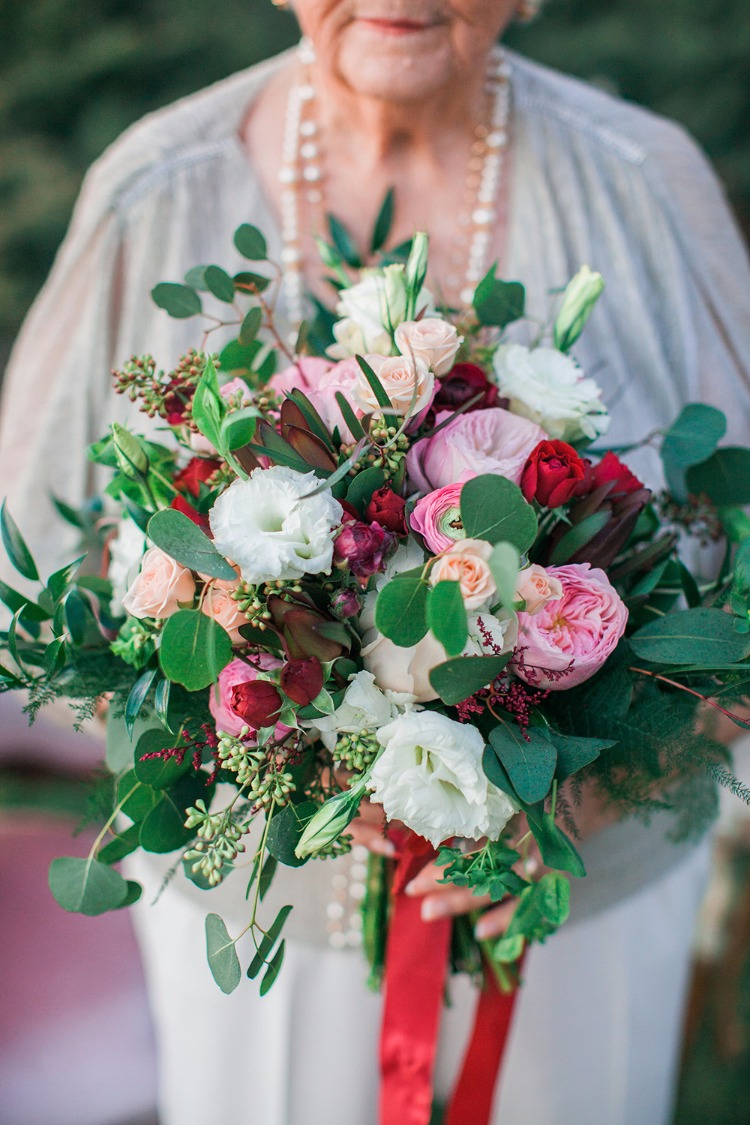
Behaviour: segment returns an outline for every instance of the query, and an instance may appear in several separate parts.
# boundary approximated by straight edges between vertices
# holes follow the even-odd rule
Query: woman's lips
[[[428,23],[406,19],[386,19],[361,17],[358,22],[373,29],[385,34],[398,35],[409,34],[426,30],[433,25]]]

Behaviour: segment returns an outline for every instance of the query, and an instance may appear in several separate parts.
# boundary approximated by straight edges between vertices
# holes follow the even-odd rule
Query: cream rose
[[[418,321],[407,321],[399,325],[395,333],[395,344],[402,355],[422,359],[437,377],[446,375],[451,369],[464,338],[458,336],[456,328],[444,320],[434,317],[426,317]]]
[[[365,358],[379,379],[391,402],[393,413],[400,416],[415,416],[430,405],[435,392],[435,376],[422,359],[405,356],[386,357],[370,354]],[[380,412],[381,408],[363,371],[350,390],[350,396],[355,405],[365,413]]]
[[[238,581],[211,580],[206,589],[201,606],[202,612],[216,621],[229,635],[234,646],[244,642],[239,629],[248,623],[247,615],[241,612],[236,601],[232,596],[232,592],[237,589]]]
[[[548,602],[561,598],[563,594],[563,588],[560,580],[550,574],[540,564],[533,564],[519,572],[514,600],[524,602],[524,611],[532,616],[538,614]]]
[[[191,605],[195,594],[195,583],[191,571],[178,563],[158,547],[151,547],[144,555],[139,573],[123,599],[123,605],[127,613],[139,619],[152,618],[164,619],[178,611],[182,605]]]
[[[308,725],[319,734],[324,744],[330,751],[334,750],[339,733],[359,733],[366,730],[376,730],[391,721],[412,702],[412,696],[406,693],[389,690],[383,691],[376,685],[374,675],[367,671],[360,671],[352,676],[341,703],[332,714],[316,720]]]
[[[430,582],[434,585],[441,581],[455,581],[459,583],[461,594],[466,608],[475,610],[489,603],[496,593],[496,585],[488,563],[493,548],[491,544],[483,540],[465,538],[458,541],[437,560],[430,571]]]
[[[397,819],[438,847],[444,840],[457,836],[470,839],[497,839],[516,809],[512,800],[488,781],[481,766],[485,740],[475,727],[457,722],[437,712],[406,713],[380,729],[377,737],[384,749],[373,767],[369,783],[373,802],[382,804],[389,821]]]

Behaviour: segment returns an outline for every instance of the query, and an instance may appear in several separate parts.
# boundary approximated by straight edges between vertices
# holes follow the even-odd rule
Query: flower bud
[[[139,480],[147,475],[149,467],[149,459],[143,444],[139,438],[117,423],[112,423],[112,436],[115,453],[120,470],[129,480]]]
[[[428,259],[429,237],[426,232],[417,231],[414,236],[405,272],[405,278],[407,298],[407,306],[405,320],[411,320],[419,310],[416,307],[418,297],[422,289],[426,276]]]
[[[562,303],[555,321],[553,332],[554,344],[560,351],[567,352],[573,345],[581,334],[604,287],[604,281],[601,275],[584,265],[571,280],[564,291]]]
[[[338,794],[329,800],[315,813],[306,826],[295,850],[295,855],[302,860],[315,854],[337,839],[344,831],[356,814],[360,801],[364,795],[367,778],[363,775],[353,787]]]
[[[336,617],[342,620],[356,616],[360,611],[362,607],[362,603],[360,598],[354,590],[348,589],[342,589],[337,592],[331,600],[331,608]]]

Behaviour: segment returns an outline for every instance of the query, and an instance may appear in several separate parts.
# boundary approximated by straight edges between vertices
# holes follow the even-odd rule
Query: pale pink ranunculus
[[[268,380],[267,387],[283,398],[285,393],[298,388],[307,395],[312,390],[316,390],[323,377],[333,365],[330,361],[319,357],[305,357],[298,357],[297,362],[276,373]]]
[[[489,566],[489,561],[493,548],[488,541],[465,538],[453,544],[433,566],[430,572],[430,581],[433,586],[442,581],[458,581],[465,608],[472,610],[476,610],[483,606],[487,606],[496,593],[496,585]]]
[[[498,407],[466,413],[458,416],[436,433],[417,442],[407,454],[407,467],[410,478],[416,488],[427,491],[466,481],[480,474],[502,475],[518,485],[526,461],[531,452],[546,435],[538,425],[501,408]]]
[[[201,605],[202,612],[217,622],[229,635],[233,645],[243,644],[243,639],[239,631],[241,627],[248,623],[248,618],[239,608],[237,601],[231,596],[233,591],[237,589],[239,581],[228,581],[212,579],[206,589]]]
[[[195,583],[191,571],[178,563],[158,547],[151,547],[144,553],[140,571],[123,599],[123,605],[127,613],[139,619],[151,618],[164,619],[178,611],[182,605],[192,605],[195,593]]]
[[[258,671],[273,671],[281,667],[282,661],[273,655],[265,653],[253,658],[254,663],[250,664],[243,660],[234,659],[219,672],[218,683],[211,688],[209,695],[209,709],[215,721],[216,729],[237,737],[246,723],[231,707],[232,691],[238,685],[256,680],[258,676]],[[281,738],[288,734],[290,728],[281,723],[276,723],[276,737]]]
[[[548,602],[561,598],[563,591],[561,581],[539,564],[533,564],[519,571],[516,585],[515,600],[525,602],[524,612],[535,617]]]
[[[435,377],[423,359],[402,355],[387,357],[371,354],[364,357],[377,376],[391,403],[393,415],[414,418],[429,408],[436,392]],[[357,381],[352,388],[351,395],[356,407],[363,413],[381,412],[374,393],[364,373],[360,371]]]
[[[451,370],[456,356],[463,341],[463,337],[458,336],[456,328],[443,319],[436,317],[425,317],[418,321],[405,321],[397,327],[394,338],[396,346],[402,355],[422,359],[438,378]]]
[[[552,690],[565,690],[583,682],[595,674],[611,655],[625,630],[628,617],[627,609],[603,570],[582,563],[549,568],[548,573],[562,584],[562,596],[546,604],[537,614],[519,613],[518,660],[514,661],[514,670],[519,677],[532,685]]]
[[[462,484],[451,484],[427,494],[418,500],[409,517],[410,527],[422,536],[428,548],[436,554],[449,548],[454,542],[459,541],[465,537],[460,510],[460,499]]]

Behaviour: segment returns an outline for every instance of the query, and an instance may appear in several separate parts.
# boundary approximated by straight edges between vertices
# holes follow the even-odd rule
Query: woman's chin
[[[370,21],[356,21],[348,29],[339,54],[338,65],[339,74],[350,88],[362,95],[396,101],[420,100],[437,92],[452,78],[454,69],[448,34],[444,25],[437,25],[394,32],[371,26]]]

